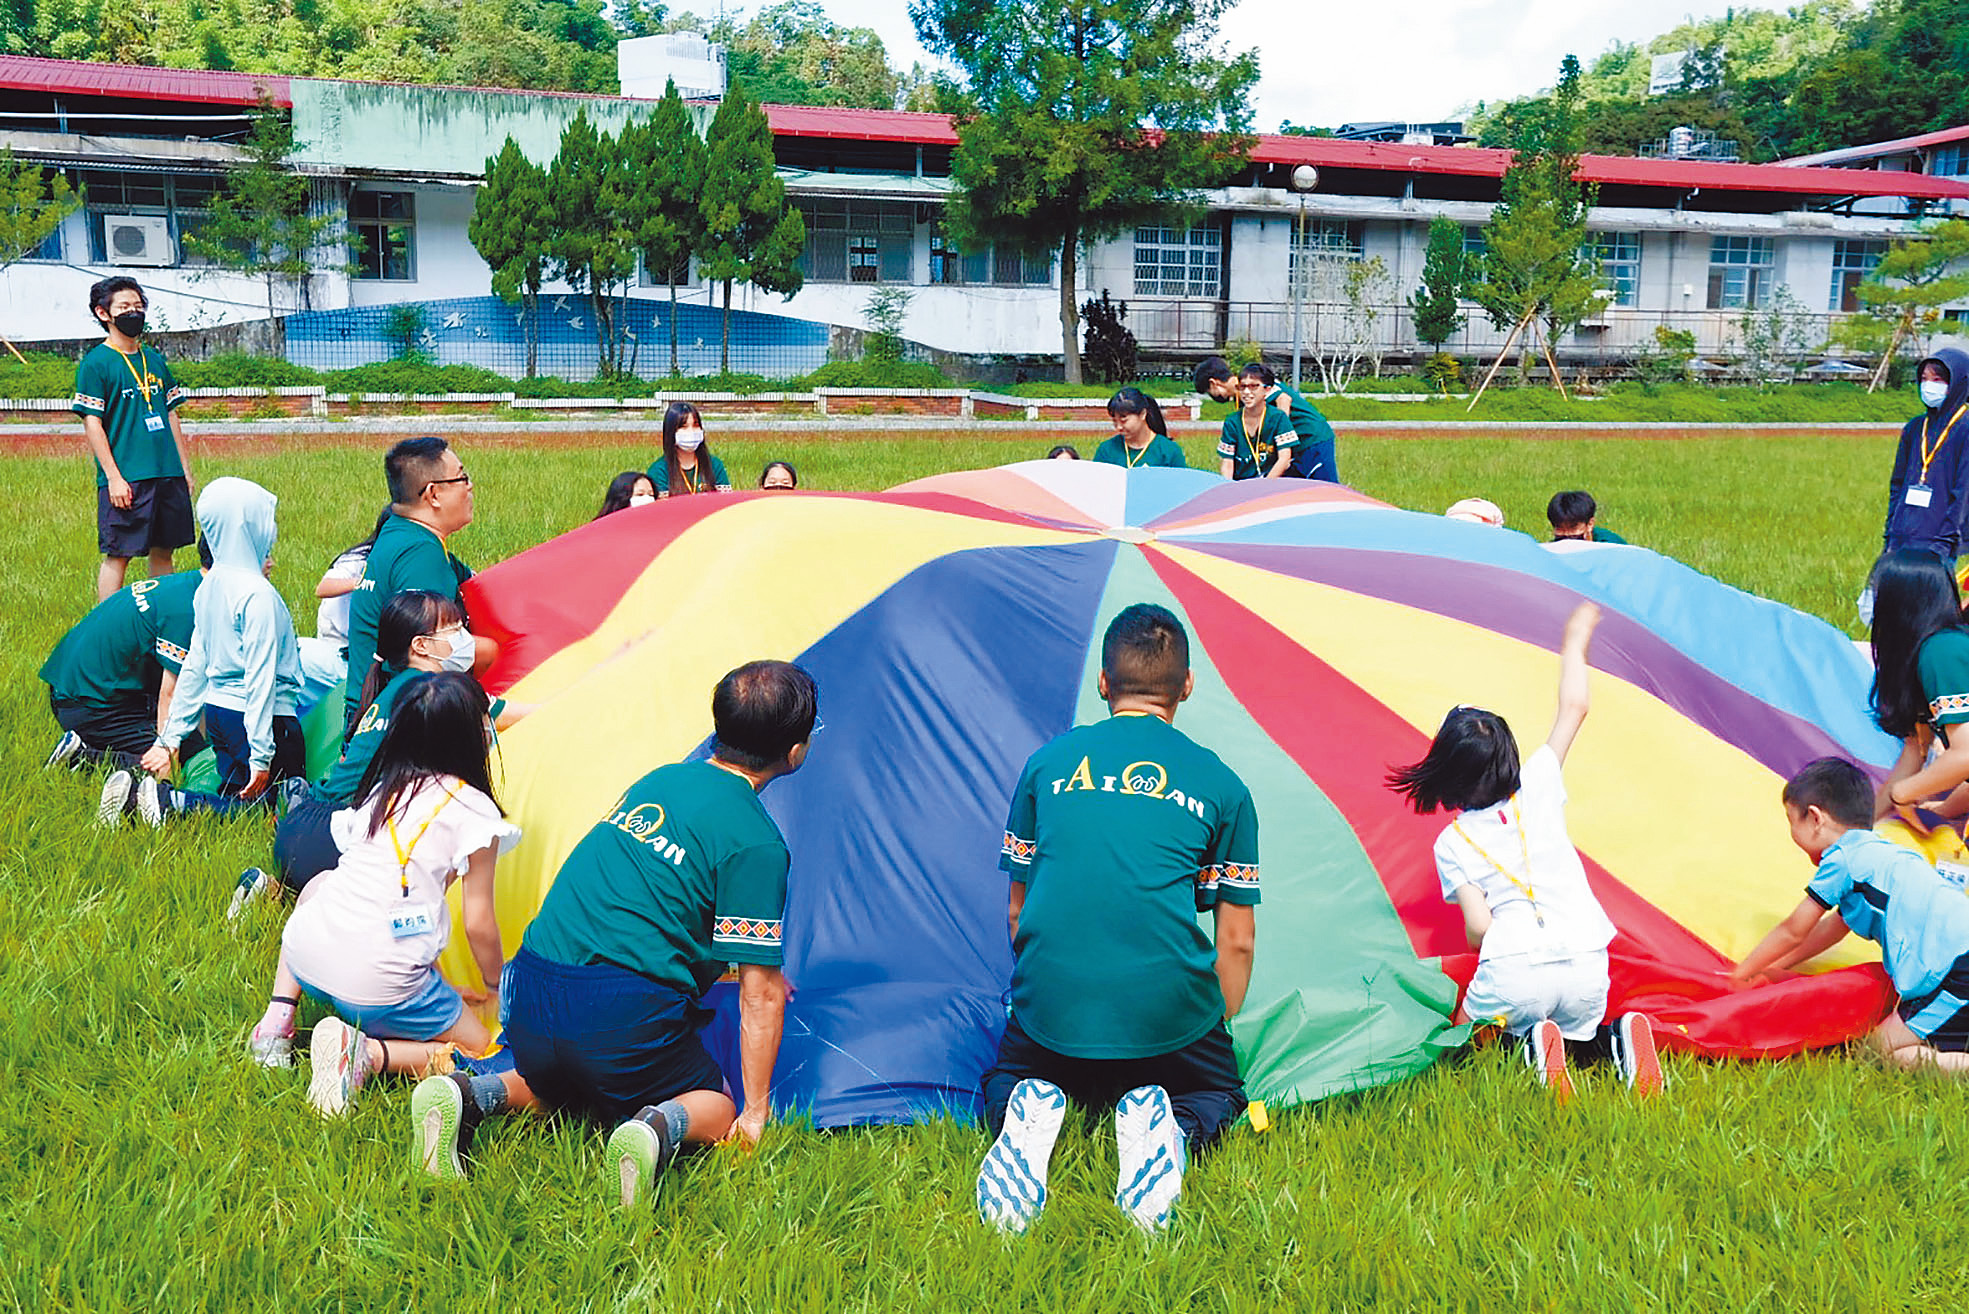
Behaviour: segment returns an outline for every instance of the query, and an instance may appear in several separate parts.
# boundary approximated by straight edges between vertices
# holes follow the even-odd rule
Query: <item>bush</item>
[[[836,361],[823,366],[811,374],[783,385],[791,390],[809,390],[819,388],[904,388],[943,389],[953,387],[953,383],[940,367],[925,363],[881,363]]]
[[[1125,327],[1127,302],[1113,302],[1104,288],[1099,299],[1087,301],[1080,310],[1084,323],[1084,352],[1087,369],[1093,378],[1109,384],[1123,384],[1135,379],[1137,372],[1138,342],[1134,334]]]
[[[225,388],[310,386],[320,384],[322,376],[315,370],[277,358],[235,351],[219,354],[206,361],[173,362],[171,368],[178,381],[188,388]]]
[[[1447,352],[1439,351],[1430,356],[1422,366],[1422,374],[1432,390],[1447,393],[1460,390],[1463,384],[1462,367],[1457,357]]]
[[[360,393],[435,394],[451,392],[476,393],[502,393],[514,391],[514,382],[488,369],[462,364],[445,365],[400,360],[367,365],[325,373],[321,381],[333,392]]]
[[[73,396],[77,359],[47,353],[31,353],[27,355],[28,364],[24,366],[10,354],[0,350],[0,397],[15,399],[67,398]]]

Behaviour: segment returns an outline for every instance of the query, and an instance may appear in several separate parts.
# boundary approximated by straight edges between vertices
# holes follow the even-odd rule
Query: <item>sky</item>
[[[1626,0],[1400,0],[1386,5],[1322,0],[1240,0],[1227,18],[1222,36],[1226,46],[1260,49],[1261,78],[1253,98],[1254,128],[1273,132],[1283,120],[1314,127],[1383,119],[1426,122],[1450,119],[1477,102],[1525,96],[1552,85],[1562,56],[1573,52],[1586,64],[1616,40],[1642,42],[1688,19],[1714,18],[1732,6],[1724,3],[1688,3],[1660,9]],[[892,65],[906,71],[913,62],[932,63],[914,36],[904,0],[822,0],[822,7],[837,24],[875,29],[885,42]]]

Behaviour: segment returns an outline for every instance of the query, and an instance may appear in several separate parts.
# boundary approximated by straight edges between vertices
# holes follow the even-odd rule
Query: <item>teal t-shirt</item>
[[[1930,720],[1944,745],[1948,745],[1950,729],[1969,721],[1969,630],[1950,628],[1935,633],[1924,642],[1917,656],[1917,675]]]
[[[1234,410],[1224,421],[1217,450],[1219,457],[1233,460],[1233,480],[1243,480],[1263,477],[1277,459],[1289,461],[1300,439],[1287,417],[1274,406],[1266,404],[1260,432],[1255,442],[1246,435],[1242,410]]]
[[[348,628],[348,670],[344,717],[352,716],[359,701],[360,690],[374,656],[378,624],[385,605],[398,594],[412,589],[426,590],[459,600],[463,582],[472,572],[447,551],[442,540],[427,526],[393,514],[378,532],[351,599]]]
[[[725,493],[734,490],[724,465],[718,456],[701,452],[697,469],[683,472],[684,481],[683,493],[720,491]],[[646,472],[656,490],[656,496],[660,499],[671,496],[668,471],[663,458],[659,456]],[[704,471],[708,465],[708,478]]]
[[[1178,468],[1188,468],[1185,456],[1179,445],[1165,435],[1155,434],[1141,452],[1131,451],[1119,433],[1101,443],[1093,457],[1092,461],[1136,468],[1147,466]]]
[[[361,782],[390,725],[395,704],[412,677],[427,674],[412,667],[399,671],[386,682],[368,708],[364,709],[338,760],[330,767],[316,787],[316,792],[340,807],[351,807],[356,801]],[[505,707],[505,700],[493,697],[487,714],[495,722]]]
[[[140,343],[137,352],[126,355],[104,342],[90,348],[78,362],[72,410],[79,415],[92,415],[102,419],[110,452],[125,482],[186,475],[168,419],[169,413],[184,403],[187,393],[176,383],[161,352]],[[107,487],[107,475],[97,462],[97,486]]]
[[[567,856],[523,940],[526,949],[568,967],[608,962],[690,995],[701,996],[731,963],[778,967],[783,963],[782,935],[789,853],[778,829],[748,781],[707,761],[662,766],[634,783]]]
[[[1276,399],[1282,394],[1289,403],[1288,422],[1297,436],[1299,449],[1317,448],[1330,455],[1335,449],[1335,434],[1330,424],[1321,412],[1290,384],[1280,382],[1275,384],[1267,403],[1276,410]],[[1319,472],[1319,477],[1329,479],[1337,477],[1333,471]]]
[[[38,673],[58,700],[107,706],[128,697],[155,693],[160,670],[178,674],[185,659],[193,628],[193,598],[203,576],[195,570],[135,581],[104,599],[62,637]]]
[[[1213,946],[1197,917],[1220,902],[1255,906],[1259,901],[1258,821],[1248,788],[1227,765],[1158,716],[1124,714],[1062,734],[1031,756],[1012,796],[1000,866],[1027,888],[1014,947],[1011,1008],[1022,1029],[1044,1047],[1073,1057],[1127,1059],[1172,1053],[1200,1038],[1222,1019],[1224,1006]]]

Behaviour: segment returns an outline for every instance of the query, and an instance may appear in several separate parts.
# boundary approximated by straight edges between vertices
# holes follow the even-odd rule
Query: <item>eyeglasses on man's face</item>
[[[430,487],[453,484],[463,484],[469,489],[473,483],[472,477],[466,472],[462,470],[459,476],[428,481],[423,491],[427,491]]]

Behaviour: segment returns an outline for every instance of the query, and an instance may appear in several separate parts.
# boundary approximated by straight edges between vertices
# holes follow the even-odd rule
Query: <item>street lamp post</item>
[[[1301,388],[1302,326],[1301,315],[1302,285],[1305,279],[1304,258],[1304,225],[1306,210],[1306,194],[1315,189],[1318,183],[1318,171],[1314,166],[1301,164],[1290,173],[1290,187],[1299,196],[1292,253],[1288,263],[1292,292],[1293,339],[1292,358],[1292,385],[1295,391]]]

